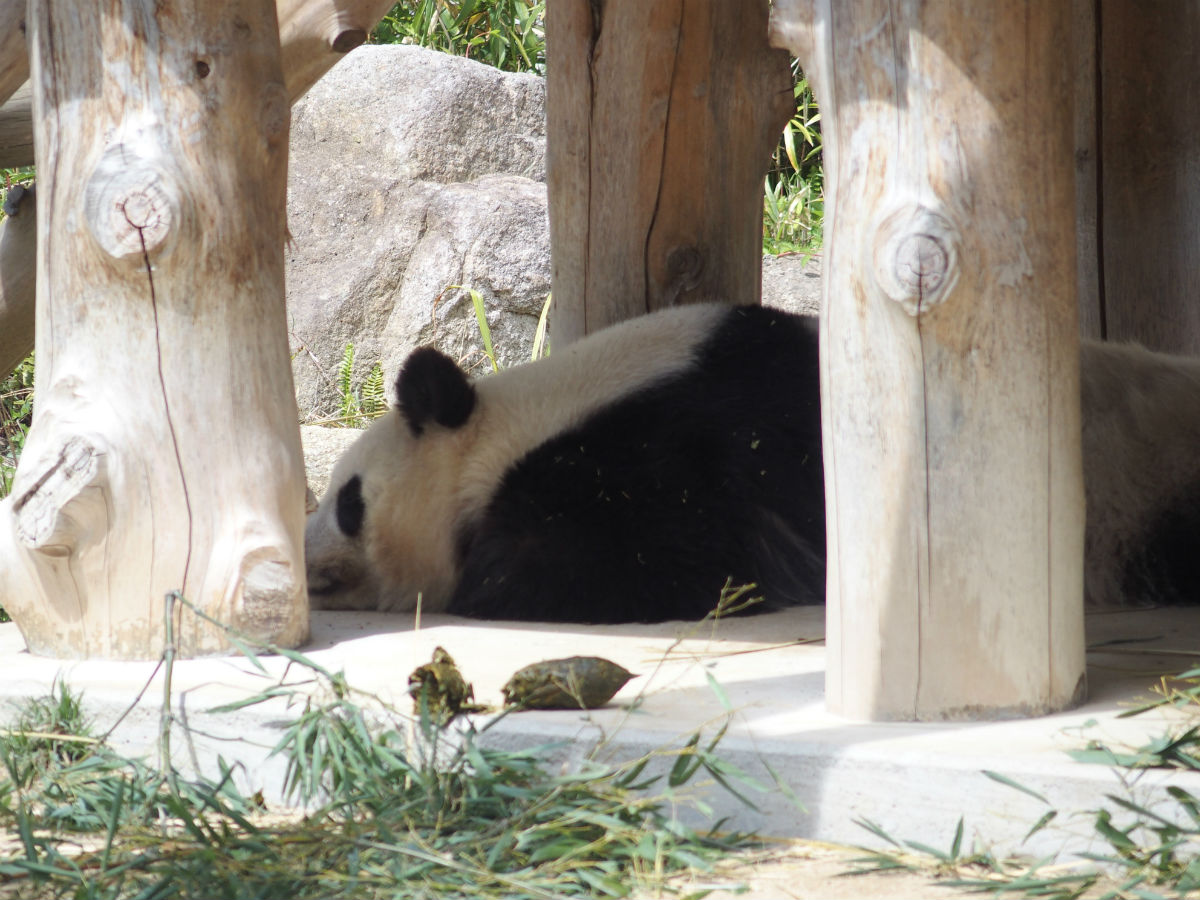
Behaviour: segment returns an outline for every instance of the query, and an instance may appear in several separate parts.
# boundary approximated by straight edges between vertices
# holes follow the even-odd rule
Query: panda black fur
[[[423,609],[491,618],[610,622],[698,619],[715,607],[724,585],[756,584],[768,607],[824,599],[824,511],[816,322],[770,309],[703,305],[669,310],[606,329],[543,360],[470,382],[451,360],[428,348],[414,352],[397,378],[398,410],[373,425],[336,465],[326,496],[309,520],[306,536],[310,593],[315,606],[407,610],[421,593]]]
[[[408,610],[422,594],[424,609],[488,618],[607,622],[697,619],[713,608],[724,584],[756,583],[769,606],[823,601],[825,544],[816,321],[775,310],[701,305],[668,310],[608,328],[546,359],[470,383],[450,359],[428,348],[410,356],[396,382],[400,409],[374,424],[342,457],[306,533],[310,593],[315,607]],[[1088,504],[1086,590],[1089,606],[1195,601],[1200,574],[1196,551],[1200,530],[1200,364],[1131,347],[1085,342],[1081,362],[1084,470]]]
[[[1087,511],[1085,546],[1085,596],[1090,607],[1200,603],[1200,359],[1151,352],[1139,346],[1084,341],[1081,348],[1082,445]]]

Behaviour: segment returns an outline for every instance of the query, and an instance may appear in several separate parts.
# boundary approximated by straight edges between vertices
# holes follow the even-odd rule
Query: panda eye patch
[[[362,495],[362,488],[360,476],[355,475],[340,488],[337,495],[335,512],[338,528],[349,537],[356,537],[362,529],[365,512],[365,507]]]

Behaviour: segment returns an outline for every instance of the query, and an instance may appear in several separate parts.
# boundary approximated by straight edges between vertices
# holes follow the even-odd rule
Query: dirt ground
[[[854,872],[857,867],[854,861],[865,856],[864,850],[807,841],[788,841],[747,858],[729,860],[708,880],[698,876],[675,884],[686,893],[690,890],[700,891],[713,884],[723,885],[705,895],[710,900],[823,900],[925,900],[955,900],[987,896],[975,890],[950,884],[957,878],[979,878],[978,873],[940,874],[934,869],[915,871],[903,870]],[[1096,885],[1083,897],[1100,897],[1107,885]],[[1003,896],[1018,897],[1023,895],[1015,892]]]

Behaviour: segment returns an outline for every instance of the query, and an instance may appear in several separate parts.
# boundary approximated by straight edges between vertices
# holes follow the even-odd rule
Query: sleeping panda
[[[541,360],[471,382],[451,359],[427,347],[411,354],[396,380],[398,409],[373,424],[342,456],[305,531],[309,589],[313,607],[405,611],[415,607],[483,618],[601,623],[699,619],[714,609],[724,589],[754,584],[764,608],[823,601],[825,544],[816,320],[769,308],[693,305],[666,310],[608,328]],[[1088,508],[1085,563],[1086,601],[1094,606],[1196,601],[1200,581],[1200,362],[1151,353],[1141,348],[1084,342],[1081,360],[1084,466]]]
[[[767,308],[692,304],[614,325],[543,359],[471,382],[451,359],[430,348],[418,349],[405,362],[396,382],[397,409],[376,422],[348,449],[332,471],[329,488],[305,528],[309,591],[314,607],[405,611],[415,607],[475,617],[599,623],[699,619],[716,607],[723,591],[754,583],[765,607],[823,601],[825,540],[816,321]]]
[[[1088,607],[1143,606],[1200,602],[1200,359],[1151,352],[1137,345],[1083,341],[1081,347],[1082,448],[1087,516],[1085,539],[1085,596]]]

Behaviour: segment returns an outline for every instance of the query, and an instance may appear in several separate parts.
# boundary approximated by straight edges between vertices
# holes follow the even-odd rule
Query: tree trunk
[[[762,185],[771,152],[794,108],[787,54],[766,46],[766,0],[732,3],[721,0],[649,0],[633,3],[598,0],[560,0],[547,18],[548,67],[553,73],[547,85],[548,173],[555,339],[564,343],[618,321],[664,307],[703,300],[757,304],[761,296]]]
[[[39,216],[36,411],[10,499],[0,510],[0,603],[14,616],[32,652],[69,657],[153,658],[163,650],[163,596],[176,589],[205,614],[261,639],[293,647],[307,638],[308,616],[302,555],[304,480],[288,353],[283,292],[284,213],[289,116],[274,4],[267,0],[185,0],[165,6],[144,0],[105,0],[93,3],[41,0],[31,8],[30,41],[37,151]],[[222,652],[231,647],[223,632],[186,610],[176,624],[177,650],[186,656]]]
[[[788,39],[816,84],[822,106],[828,217],[821,336],[828,540],[827,703],[832,711],[856,719],[927,719],[1042,714],[1079,701],[1084,689],[1082,610],[1083,490],[1081,477],[1074,213],[1071,26],[1068,0],[919,0],[899,5],[881,0],[779,0],[777,33]]]

